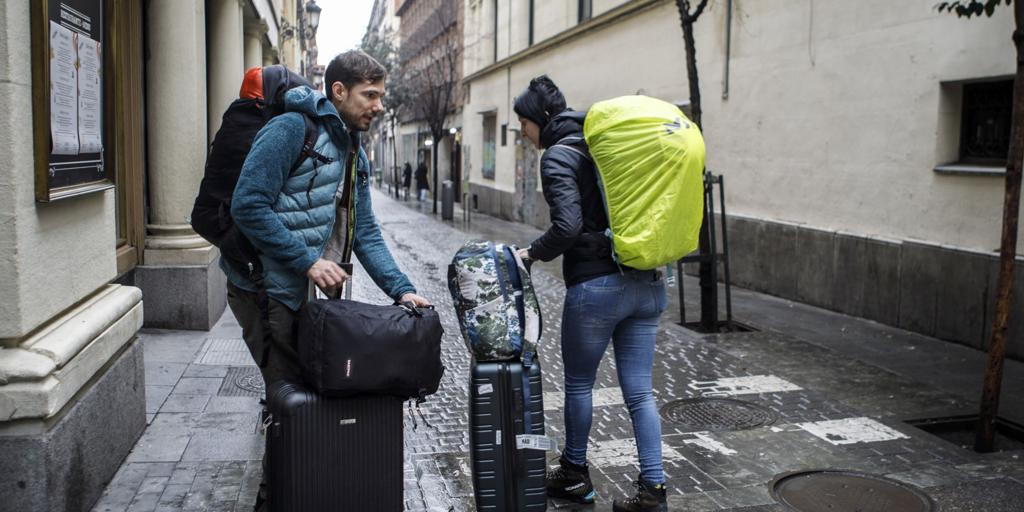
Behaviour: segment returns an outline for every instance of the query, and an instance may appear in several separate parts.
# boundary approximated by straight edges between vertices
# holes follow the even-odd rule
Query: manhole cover
[[[265,393],[265,388],[263,380],[258,368],[249,366],[249,367],[230,367],[226,376],[218,393],[219,396],[245,396],[263,398]]]
[[[775,414],[770,410],[755,404],[738,400],[725,398],[698,398],[672,401],[661,407],[661,416],[666,420],[696,431],[726,431],[750,429],[773,424],[776,420]]]
[[[913,512],[929,512],[935,509],[931,499],[917,489],[886,478],[858,472],[835,470],[824,470],[820,471],[804,471],[780,475],[772,482],[771,493],[776,500],[797,512],[815,512],[819,511],[840,512],[885,512],[890,511]]]

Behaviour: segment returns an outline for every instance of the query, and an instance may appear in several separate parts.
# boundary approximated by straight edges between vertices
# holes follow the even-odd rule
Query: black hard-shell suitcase
[[[481,511],[498,511],[505,512],[546,510],[547,504],[545,488],[546,452],[538,449],[516,449],[516,435],[524,434],[523,365],[518,361],[501,362],[474,362],[471,372],[470,391],[470,433],[473,479],[477,509]],[[535,359],[529,371],[529,409],[531,421],[531,434],[543,436],[545,431],[540,363]]]
[[[271,415],[267,435],[270,502],[272,512],[402,511],[404,487],[403,474],[403,401],[395,396],[369,395],[346,398],[323,398],[301,383],[275,382],[268,390],[268,407]]]

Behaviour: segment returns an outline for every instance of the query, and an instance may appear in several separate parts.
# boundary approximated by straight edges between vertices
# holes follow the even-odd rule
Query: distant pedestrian
[[[551,227],[519,254],[525,258],[549,261],[562,255],[564,280],[567,286],[562,321],[561,346],[565,383],[565,443],[559,466],[547,474],[547,495],[586,504],[594,502],[596,497],[585,458],[592,421],[592,392],[599,365],[611,340],[620,384],[632,421],[640,465],[636,496],[613,502],[615,512],[667,511],[665,481],[662,463],[660,419],[652,393],[652,371],[659,317],[667,307],[666,287],[658,270],[641,271],[617,265],[613,259],[611,243],[606,233],[609,223],[593,164],[582,131],[585,113],[569,110],[562,93],[546,75],[532,79],[527,89],[514,100],[514,110],[519,117],[522,134],[537,147],[545,150],[540,160],[544,195],[550,207]]]
[[[428,173],[427,168],[424,162],[420,161],[415,172],[415,176],[418,193],[418,200],[422,202],[422,201],[426,200],[427,193],[429,189]]]
[[[408,200],[411,185],[412,175],[412,169],[410,163],[406,162],[404,166],[402,177],[402,184],[404,191],[405,196],[405,200]]]

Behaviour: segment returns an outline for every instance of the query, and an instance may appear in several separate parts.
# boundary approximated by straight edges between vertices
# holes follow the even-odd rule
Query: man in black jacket
[[[633,423],[641,469],[635,496],[613,502],[614,512],[642,512],[667,510],[664,472],[662,467],[660,418],[652,395],[651,376],[659,318],[668,305],[664,284],[658,271],[637,271],[615,262],[608,217],[597,174],[582,133],[585,114],[568,109],[563,95],[546,75],[533,79],[527,90],[515,99],[514,111],[518,114],[524,136],[545,151],[541,159],[541,174],[544,196],[550,208],[551,227],[519,254],[525,259],[551,260],[563,255],[563,275],[567,287],[562,325],[562,355],[565,371],[565,447],[558,467],[547,474],[547,495],[584,504],[596,501],[586,461],[586,451],[592,419],[592,392],[598,368],[610,339],[613,343],[620,384]]]

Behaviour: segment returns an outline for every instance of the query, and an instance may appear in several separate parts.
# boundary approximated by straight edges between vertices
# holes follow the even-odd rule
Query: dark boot
[[[634,484],[638,490],[637,494],[630,498],[622,500],[615,500],[613,506],[613,512],[663,512],[668,511],[665,484],[660,484],[656,485],[647,482],[640,478]]]
[[[253,512],[268,512],[270,509],[270,502],[271,501],[267,500],[266,485],[259,483],[259,491],[256,495],[256,503],[253,507]]]
[[[571,463],[563,458],[559,458],[559,466],[547,472],[546,479],[547,496],[554,498],[566,500],[582,504],[593,504],[596,496],[589,474],[589,469],[586,465],[580,466]]]

